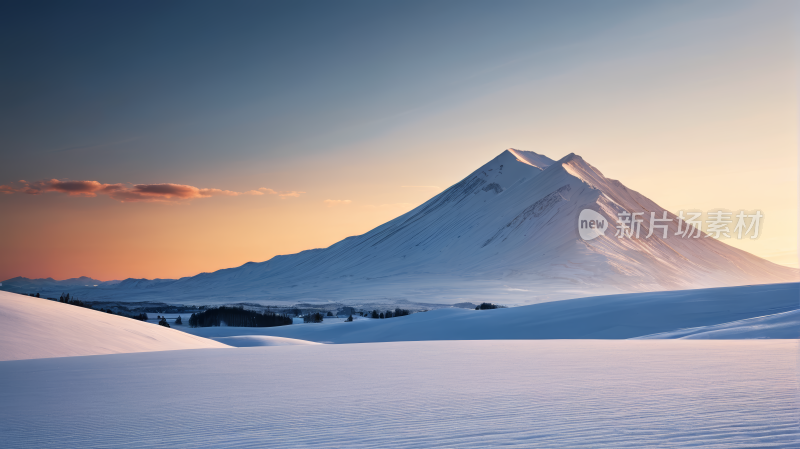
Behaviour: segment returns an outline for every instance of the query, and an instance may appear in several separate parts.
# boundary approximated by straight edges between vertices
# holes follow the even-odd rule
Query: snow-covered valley
[[[360,343],[393,341],[515,339],[612,339],[645,338],[709,338],[713,339],[800,338],[800,284],[792,283],[663,292],[643,293],[571,299],[519,307],[479,311],[459,308],[440,309],[398,318],[382,319],[358,319],[350,323],[332,319],[321,324],[307,324],[262,328],[221,327],[191,328],[184,326],[181,330],[203,337],[215,339],[237,347],[236,341],[223,338],[242,335],[265,335],[328,343]]]

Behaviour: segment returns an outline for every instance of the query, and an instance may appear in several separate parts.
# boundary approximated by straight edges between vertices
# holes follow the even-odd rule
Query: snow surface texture
[[[691,328],[645,336],[638,339],[735,339],[771,338],[776,339],[795,339],[800,338],[800,309],[788,312],[780,313],[715,325]]]
[[[800,334],[800,317],[797,311],[800,300],[800,283],[791,283],[666,292],[642,293],[573,299],[511,308],[479,311],[457,308],[441,309],[389,319],[362,319],[349,323],[339,321],[319,324],[303,324],[266,328],[237,328],[233,327],[181,328],[187,332],[213,339],[246,334],[271,335],[327,343],[357,343],[399,341],[511,339],[623,339],[646,336],[650,338],[676,338],[695,333],[697,338],[798,338]],[[219,340],[236,347],[235,341]],[[710,328],[695,329],[702,326],[714,326]],[[759,328],[754,321],[761,320]]]
[[[214,338],[214,340],[235,347],[275,346],[308,345],[318,345],[319,343],[308,341],[288,338],[260,335],[245,335],[241,336],[221,337]]]
[[[0,291],[0,361],[41,358],[187,349],[208,348],[228,348],[225,344],[156,325],[58,302]]]
[[[796,341],[575,341],[458,341],[299,346],[222,350],[212,349],[0,362],[0,433],[3,447],[354,447],[610,447],[691,447],[725,448],[748,447],[798,447],[800,434]]]
[[[644,212],[643,236],[648,234],[650,211],[660,215],[664,209],[644,196],[605,176],[574,153],[556,161],[535,153],[509,149],[421,206],[362,235],[349,237],[325,249],[315,249],[177,280],[128,279],[95,287],[75,287],[68,290],[84,300],[160,301],[169,303],[212,304],[235,302],[254,302],[263,304],[328,302],[401,304],[405,301],[446,304],[487,301],[519,305],[595,295],[798,281],[800,271],[769,262],[710,238],[684,239],[674,236],[679,221],[670,213],[669,237],[663,240],[658,232],[648,239],[621,240],[614,237],[613,224],[605,235],[585,242],[578,235],[578,217],[582,209],[591,208],[614,224],[620,211]],[[44,294],[59,296],[62,290],[47,291],[53,283],[16,278],[5,282],[3,288],[27,293],[40,284]]]

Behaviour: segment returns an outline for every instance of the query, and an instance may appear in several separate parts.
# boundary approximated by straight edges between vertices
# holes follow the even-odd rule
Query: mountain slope
[[[613,224],[621,211],[661,214],[662,208],[644,196],[605,176],[573,153],[556,162],[536,153],[509,149],[456,184],[415,209],[364,234],[345,239],[325,249],[316,249],[177,280],[142,283],[124,281],[116,286],[90,288],[79,292],[86,299],[113,299],[179,301],[201,303],[249,301],[271,303],[278,301],[303,302],[331,301],[350,302],[396,302],[405,300],[449,303],[487,300],[510,304],[532,303],[592,295],[798,281],[798,270],[779,266],[710,238],[684,239],[673,236],[678,227],[673,213],[667,240],[656,236],[646,239],[621,240],[614,237],[613,226],[605,235],[586,242],[578,236],[578,215],[582,209],[593,209]]]

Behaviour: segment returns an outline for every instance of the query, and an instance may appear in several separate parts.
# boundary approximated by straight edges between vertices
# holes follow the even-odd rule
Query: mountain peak
[[[591,167],[581,156],[574,153],[569,153],[569,154],[554,162],[553,164],[578,166],[583,165]]]
[[[515,157],[517,161],[530,165],[543,170],[554,163],[555,161],[543,155],[530,151],[519,150],[512,148],[505,150]]]
[[[562,168],[568,173],[593,186],[598,186],[604,184],[609,181],[605,177],[600,171],[590,164],[585,161],[581,156],[574,153],[570,153],[552,164],[552,168],[558,167]]]

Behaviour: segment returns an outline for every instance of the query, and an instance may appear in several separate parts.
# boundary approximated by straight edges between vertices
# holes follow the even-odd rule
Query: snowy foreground
[[[0,292],[0,447],[36,447],[554,447],[800,447],[800,412],[798,283],[586,298],[516,308],[488,310],[443,309],[384,320],[360,318],[351,323],[331,320],[321,324],[301,324],[271,328],[221,327],[183,330],[210,337],[215,341],[164,327],[51,301]],[[317,342],[354,343],[330,345]]]
[[[0,361],[54,357],[59,357],[203,348],[223,348],[227,345],[156,325],[58,302],[0,291]]]
[[[351,323],[331,320],[318,324],[303,324],[266,328],[215,327],[191,329],[187,326],[180,329],[199,336],[216,339],[232,346],[239,346],[236,339],[224,338],[243,335],[267,335],[326,343],[351,343],[438,340],[531,339],[592,339],[677,338],[737,339],[772,338],[783,339],[800,337],[800,314],[797,310],[800,299],[800,283],[749,286],[618,295],[574,299],[496,310],[440,309],[392,319],[359,319]]]
[[[688,447],[800,447],[800,411],[798,407],[798,342],[794,340],[748,341],[645,341],[553,340],[549,341],[445,341],[192,350],[0,362],[0,433],[3,447],[332,447]]]

